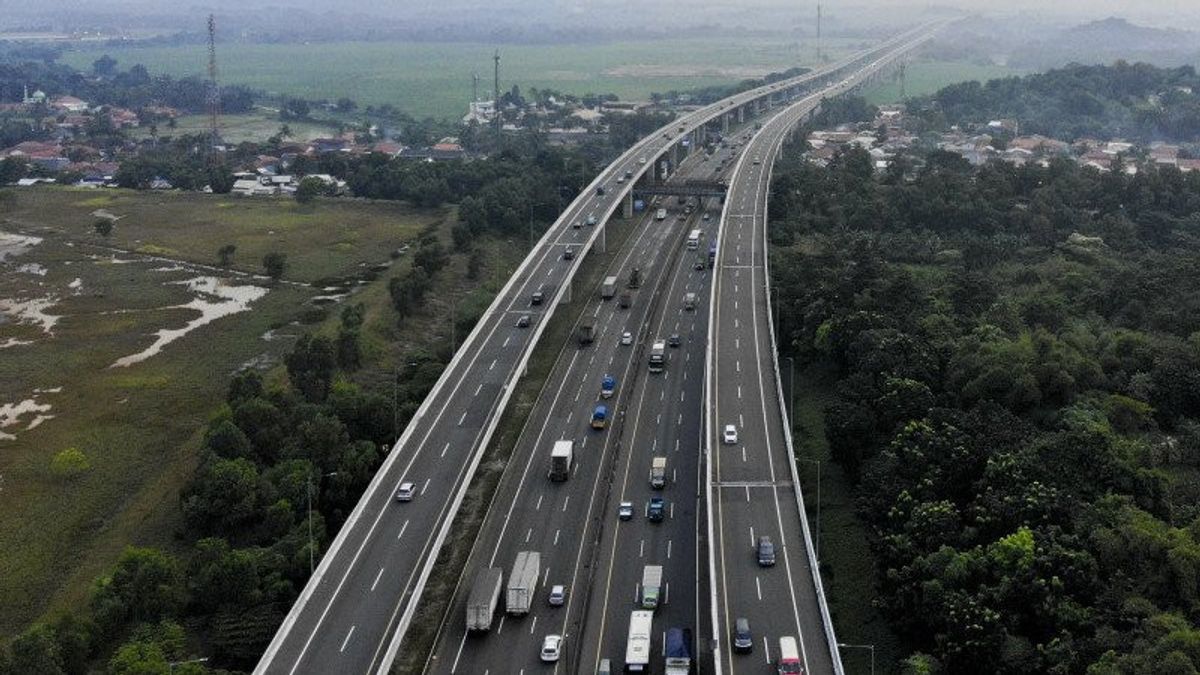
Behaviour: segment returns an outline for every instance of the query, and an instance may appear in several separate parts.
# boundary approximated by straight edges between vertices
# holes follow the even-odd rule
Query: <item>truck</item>
[[[625,660],[625,670],[632,672],[644,672],[649,670],[653,613],[645,610],[636,610],[631,612]]]
[[[627,286],[630,289],[636,289],[640,287],[642,278],[640,268],[634,267],[631,271],[628,279]]]
[[[804,671],[802,663],[797,645],[796,638],[789,636],[783,636],[779,638],[779,646],[780,650],[777,665],[777,670],[780,675],[801,675]]]
[[[617,382],[613,376],[605,375],[602,381],[600,394],[601,398],[607,399],[613,396]]]
[[[667,630],[664,647],[665,675],[689,675],[691,664],[690,654],[691,630],[673,627]]]
[[[616,288],[618,280],[616,276],[608,276],[603,281],[601,292],[602,299],[607,300],[613,298],[616,292]]]
[[[505,594],[506,606],[506,612],[511,615],[524,615],[528,613],[537,590],[537,586],[540,576],[540,553],[533,551],[521,551],[517,553],[510,575]]]
[[[653,458],[651,466],[649,479],[652,489],[662,489],[665,485],[666,478],[667,458],[659,456]]]
[[[619,296],[619,308],[626,309],[630,307],[632,302],[632,295],[630,291],[623,291]]]
[[[552,449],[549,475],[549,479],[553,481],[564,481],[568,479],[573,458],[573,442],[569,440],[560,440],[555,442]]]
[[[662,565],[646,565],[643,572],[641,602],[641,607],[650,610],[654,610],[658,605],[662,587]]]
[[[590,318],[585,318],[580,324],[578,330],[577,338],[579,346],[583,346],[593,342],[594,338],[595,330],[594,320]]]
[[[659,207],[656,212],[655,217],[655,221],[664,221],[667,216],[667,209]]]
[[[591,422],[591,427],[594,429],[604,429],[607,423],[608,411],[606,405],[597,405],[594,410]]]
[[[503,571],[498,568],[486,568],[478,571],[474,580],[470,593],[466,610],[466,631],[486,631],[490,630],[494,613],[498,603],[501,589],[503,585]]]
[[[649,372],[654,373],[660,373],[665,369],[666,349],[665,341],[659,340],[653,343],[649,359]]]

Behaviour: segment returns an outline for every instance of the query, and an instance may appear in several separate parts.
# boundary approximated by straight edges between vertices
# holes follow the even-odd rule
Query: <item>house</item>
[[[87,102],[73,96],[64,95],[56,97],[49,102],[49,108],[63,112],[78,113],[87,111],[90,108]]]
[[[117,107],[111,107],[108,111],[108,116],[113,126],[118,129],[125,128],[134,128],[140,126],[140,119],[136,113],[128,109]]]
[[[257,178],[242,178],[234,181],[234,184],[231,190],[231,194],[246,196],[269,196],[277,194],[278,190],[275,186],[262,184]]]
[[[399,143],[388,141],[376,142],[371,148],[371,152],[383,154],[389,157],[398,157],[403,150],[405,146]]]
[[[476,101],[470,102],[467,114],[462,119],[462,123],[468,125],[473,122],[483,125],[490,123],[495,116],[495,106],[494,101]]]

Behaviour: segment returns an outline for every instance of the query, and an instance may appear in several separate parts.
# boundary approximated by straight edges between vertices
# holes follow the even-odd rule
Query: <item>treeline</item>
[[[97,580],[88,608],[36,624],[0,649],[0,674],[90,673],[99,661],[114,675],[225,672],[219,668],[247,670],[257,661],[316,563],[379,466],[383,453],[414,413],[444,367],[443,357],[421,352],[405,355],[395,385],[394,398],[365,391],[349,382],[348,374],[359,366],[357,334],[364,316],[361,305],[344,307],[337,339],[303,336],[285,360],[289,386],[268,388],[255,370],[235,375],[225,402],[209,422],[202,446],[200,466],[179,497],[185,528],[179,535],[193,543],[184,557],[149,548],[127,548],[109,575]],[[198,652],[209,658],[205,664],[167,665],[194,658]]]
[[[808,67],[794,67],[784,71],[769,73],[761,78],[755,78],[745,79],[733,85],[715,85],[693,89],[683,92],[672,90],[665,93],[654,93],[650,96],[656,102],[662,100],[669,101],[677,99],[683,95],[688,96],[693,103],[707,104],[759,87],[802,75],[810,71]]]
[[[1141,141],[1162,140],[1194,143],[1200,135],[1200,80],[1193,67],[1159,68],[1148,64],[1119,61],[1112,65],[1072,65],[1032,75],[991,80],[984,84],[974,81],[951,85],[930,96],[913,99],[907,106],[931,129],[940,130],[956,124],[984,124],[995,118],[1014,118],[1020,121],[1020,133],[1037,133],[1066,140],[1082,137],[1119,138]]]
[[[775,173],[772,202],[772,263],[784,347],[816,375],[825,373],[833,398],[824,415],[831,456],[858,482],[859,514],[872,530],[880,608],[912,652],[903,667],[909,673],[1090,673],[1196,672],[1200,665],[1200,482],[1200,175],[1147,166],[1135,175],[1097,172],[1066,162],[1019,167],[998,163],[975,168],[951,154],[899,159],[888,172],[875,173],[865,151],[848,151],[823,170],[803,162],[792,146]]]
[[[18,60],[10,56],[0,59],[0,102],[19,102],[26,86],[42,90],[49,97],[71,95],[95,105],[111,104],[135,110],[148,106],[163,105],[194,113],[204,113],[207,108],[208,85],[202,78],[195,76],[176,78],[166,75],[151,76],[143,65],[135,64],[127,70],[119,70],[115,61],[106,56],[96,61],[91,76],[66,65],[50,61]],[[226,113],[247,112],[252,107],[256,93],[238,84],[220,87],[221,110]]]

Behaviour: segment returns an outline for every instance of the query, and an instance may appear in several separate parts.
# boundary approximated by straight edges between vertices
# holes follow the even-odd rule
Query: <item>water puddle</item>
[[[36,263],[29,263],[20,265],[16,268],[18,272],[45,277],[49,270],[43,265]]]
[[[51,419],[53,416],[41,414],[51,411],[52,405],[38,403],[36,398],[23,400],[17,403],[7,403],[0,406],[0,440],[16,440],[16,435],[3,430],[18,425],[22,416],[33,415],[32,421],[25,427],[25,431],[35,428],[47,419]]]
[[[266,295],[268,288],[250,285],[236,286],[227,285],[227,280],[207,276],[171,283],[187,286],[188,290],[199,295],[192,302],[162,309],[191,309],[199,312],[200,316],[190,321],[182,328],[174,329],[160,329],[155,333],[156,339],[148,348],[140,352],[119,359],[109,367],[127,367],[145,360],[160,352],[166,345],[179,339],[195,329],[213,322],[218,319],[248,310],[252,302]]]
[[[18,235],[0,231],[0,263],[7,261],[9,258],[19,256],[37,244],[41,243],[42,239],[37,237]]]
[[[23,301],[12,299],[0,298],[0,313],[12,318],[19,323],[34,324],[40,325],[44,333],[53,335],[53,328],[62,316],[49,314],[45,311],[57,304],[57,298],[50,296]]]
[[[5,349],[32,344],[33,344],[33,340],[23,340],[16,338],[9,338],[0,343],[0,349]]]

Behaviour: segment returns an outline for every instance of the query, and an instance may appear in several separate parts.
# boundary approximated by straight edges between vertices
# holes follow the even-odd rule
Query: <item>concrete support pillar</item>
[[[721,116],[722,132],[724,134],[728,134],[729,128],[729,115],[730,114],[726,113]]]
[[[672,144],[670,151],[671,167],[675,167],[679,165],[679,150],[680,148],[678,143],[674,143],[676,144]]]
[[[600,228],[597,238],[594,243],[593,248],[594,251],[600,253],[607,253],[606,244],[606,236],[607,220],[605,224],[597,226]]]
[[[559,304],[565,304],[570,303],[572,299],[573,287],[573,283],[569,282],[561,300]]]
[[[737,107],[737,119],[739,124],[744,123],[745,111],[745,105]]]
[[[622,218],[627,219],[632,219],[634,214],[633,209],[633,198],[632,191],[625,196],[625,197],[622,201]]]

